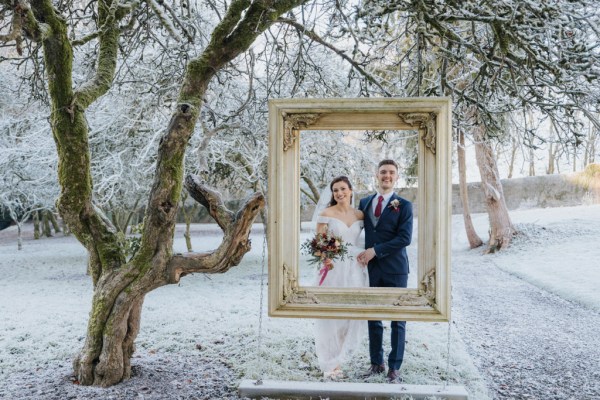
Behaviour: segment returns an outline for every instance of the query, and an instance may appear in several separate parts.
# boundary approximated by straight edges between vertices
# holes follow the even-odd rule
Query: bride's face
[[[352,191],[349,187],[346,182],[341,181],[335,183],[332,188],[332,192],[335,199],[337,203],[342,204],[350,204],[352,196]]]

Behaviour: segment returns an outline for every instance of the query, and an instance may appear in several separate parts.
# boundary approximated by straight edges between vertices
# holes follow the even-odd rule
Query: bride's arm
[[[363,211],[359,210],[355,210],[355,215],[358,220],[364,220],[364,215]]]

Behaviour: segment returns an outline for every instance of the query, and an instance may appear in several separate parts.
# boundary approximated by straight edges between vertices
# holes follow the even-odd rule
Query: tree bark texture
[[[264,197],[259,193],[252,195],[237,213],[226,210],[218,194],[190,177],[188,187],[199,193],[197,197],[208,209],[225,233],[223,243],[211,253],[172,255],[172,247],[177,211],[183,183],[185,149],[196,125],[205,92],[212,78],[231,61],[247,49],[279,16],[307,0],[234,0],[213,32],[210,42],[199,57],[189,60],[177,105],[165,134],[160,141],[153,185],[148,200],[139,250],[128,260],[114,224],[93,204],[88,129],[85,114],[86,108],[109,89],[115,72],[118,51],[119,23],[129,9],[120,7],[121,3],[111,0],[98,0],[98,53],[96,75],[73,90],[72,69],[73,53],[68,34],[67,20],[59,15],[50,0],[31,0],[33,15],[28,21],[42,43],[51,105],[51,125],[59,159],[58,172],[60,191],[58,210],[63,220],[89,253],[89,271],[93,282],[94,290],[85,343],[73,363],[78,382],[83,385],[111,386],[131,376],[130,358],[135,349],[134,342],[138,333],[143,301],[146,294],[158,287],[179,281],[180,277],[193,272],[220,273],[236,265],[250,248],[249,234],[254,218],[264,206]]]
[[[17,235],[17,240],[18,250],[22,250],[22,224],[18,221],[16,221],[17,229],[18,237]]]
[[[596,147],[597,135],[597,130],[591,122],[588,122],[588,133],[585,148],[583,164],[584,168],[588,165],[595,162]]]
[[[61,231],[61,229],[54,212],[50,210],[48,210],[48,216],[49,220],[52,225],[53,228],[56,233],[60,233]]]
[[[310,193],[302,189],[303,193],[312,201],[313,201],[315,205],[319,202],[320,194],[320,192],[312,180],[307,176],[302,174],[301,179],[305,181],[310,190]]]
[[[34,237],[35,241],[36,240],[40,239],[40,226],[39,215],[39,211],[34,211],[33,214],[34,235]]]
[[[508,174],[507,179],[511,179],[513,175],[514,167],[516,157],[516,153],[518,148],[518,145],[516,139],[512,138],[511,141],[511,153],[509,165]]]
[[[482,189],[484,193],[486,208],[488,213],[490,226],[490,236],[486,253],[493,253],[509,246],[511,240],[516,231],[510,219],[504,196],[496,161],[491,144],[485,137],[485,126],[482,124],[478,124],[473,127],[473,136],[475,140],[475,148],[477,164],[480,172]]]
[[[258,192],[249,197],[236,214],[227,209],[219,194],[215,191],[202,184],[201,178],[190,174],[186,179],[186,187],[191,196],[201,204],[206,207],[211,215],[224,232],[224,237],[220,246],[211,252],[203,253],[195,253],[177,254],[172,257],[168,266],[169,283],[178,283],[181,277],[194,272],[211,273],[222,273],[239,264],[244,254],[250,250],[251,243],[248,239],[253,222],[260,211],[264,209],[265,201],[264,196]]]
[[[549,144],[548,151],[548,166],[546,172],[546,174],[553,174],[554,172],[555,156],[554,158],[555,154],[554,148],[555,149],[554,145],[551,141]]]
[[[465,148],[465,143],[464,132],[459,129],[458,132],[459,139],[457,147],[459,178],[459,188],[463,211],[463,217],[466,233],[471,250],[472,249],[482,246],[483,242],[476,232],[472,222],[470,211],[467,186],[466,173]]]
[[[52,231],[50,226],[49,215],[49,211],[47,210],[42,210],[42,221],[43,235],[47,237],[52,237]]]
[[[194,203],[189,212],[186,208],[186,201],[188,197],[188,193],[183,191],[181,201],[181,210],[184,218],[185,226],[184,239],[185,237],[187,251],[192,253],[193,249],[191,238],[191,234],[190,230],[192,218],[195,213],[196,213],[197,209],[197,203]]]

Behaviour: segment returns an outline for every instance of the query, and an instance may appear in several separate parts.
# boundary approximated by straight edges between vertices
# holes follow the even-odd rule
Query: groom
[[[412,203],[394,194],[393,189],[398,179],[398,166],[395,161],[387,159],[380,162],[377,170],[376,177],[378,184],[378,193],[368,196],[360,201],[359,209],[364,213],[365,245],[365,250],[356,257],[362,265],[368,265],[370,287],[397,287],[406,288],[409,271],[409,266],[406,248],[411,242],[413,223]],[[391,351],[388,357],[388,369],[387,378],[390,383],[400,383],[401,379],[398,371],[403,361],[405,342],[405,321],[391,321]],[[368,321],[369,333],[369,345],[371,365],[366,376],[384,373],[385,369],[382,344],[383,338],[383,325],[381,321]]]

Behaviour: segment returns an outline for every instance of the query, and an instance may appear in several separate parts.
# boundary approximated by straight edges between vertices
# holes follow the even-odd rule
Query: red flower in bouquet
[[[330,231],[323,233],[317,233],[314,238],[306,240],[301,246],[303,253],[311,256],[308,263],[315,264],[321,268],[320,273],[322,276],[318,285],[321,285],[327,275],[328,271],[334,268],[333,260],[338,259],[344,260],[348,251],[348,245],[338,236],[333,235]]]

